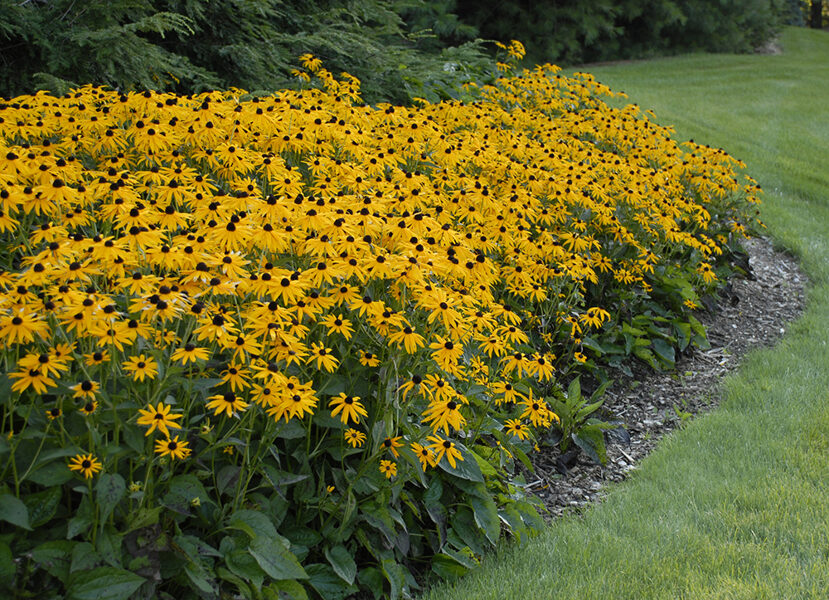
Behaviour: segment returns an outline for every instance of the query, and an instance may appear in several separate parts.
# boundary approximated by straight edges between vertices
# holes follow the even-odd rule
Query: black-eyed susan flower
[[[388,460],[381,460],[379,467],[380,472],[388,479],[394,478],[397,474],[397,465],[394,461]]]
[[[16,344],[23,344],[35,341],[35,337],[45,338],[48,337],[49,327],[47,322],[38,317],[35,313],[29,312],[22,308],[5,315],[0,316],[0,340],[7,345]]]
[[[398,448],[402,447],[401,436],[386,437],[381,443],[382,448],[389,451],[395,458],[399,458],[399,452]]]
[[[99,406],[97,400],[87,400],[78,408],[79,412],[85,416],[89,416],[93,414]]]
[[[355,423],[360,423],[360,417],[367,417],[368,414],[359,397],[349,396],[344,393],[340,393],[329,402],[329,407],[332,407],[331,415],[336,416],[339,414],[341,422],[347,424],[350,419]]]
[[[138,410],[140,416],[137,420],[137,424],[141,425],[150,426],[144,436],[149,436],[153,431],[157,429],[166,436],[170,436],[169,429],[179,429],[182,427],[175,421],[183,417],[183,415],[171,412],[172,406],[159,401],[155,408],[150,403],[147,408]]]
[[[192,451],[188,446],[188,442],[185,440],[180,440],[178,435],[171,439],[159,440],[155,441],[155,453],[165,457],[182,460],[190,456]]]
[[[389,342],[395,343],[399,347],[402,345],[406,352],[413,355],[419,348],[425,346],[425,339],[411,327],[407,325],[389,335]]]
[[[250,386],[249,380],[250,372],[242,364],[236,363],[231,363],[227,368],[220,373],[221,382],[228,384],[233,392],[239,391]]]
[[[181,347],[176,349],[171,355],[171,360],[179,362],[183,365],[190,363],[196,364],[195,363],[200,360],[207,360],[211,354],[207,348],[195,346],[194,344],[188,343]]]
[[[359,361],[363,366],[370,367],[375,367],[379,365],[380,361],[378,357],[372,353],[363,350],[359,350]]]
[[[427,467],[435,467],[436,463],[433,451],[429,448],[415,442],[410,445],[411,449],[417,457],[421,467],[424,472],[426,471]]]
[[[427,437],[427,441],[433,442],[428,447],[434,454],[434,458],[435,464],[438,464],[445,456],[451,467],[455,468],[458,461],[463,461],[464,459],[460,451],[457,447],[455,443],[450,440],[442,438],[436,435]]]
[[[217,416],[223,412],[230,418],[236,414],[242,412],[247,408],[248,404],[240,398],[233,392],[225,392],[227,393],[210,396],[206,405],[207,408],[214,411]]]
[[[78,454],[69,460],[68,467],[71,471],[75,471],[83,475],[85,479],[89,479],[102,470],[102,463],[91,454]]]
[[[331,349],[324,346],[324,344],[313,342],[311,345],[312,349],[310,354],[306,361],[309,365],[315,363],[317,368],[330,372],[334,371],[339,363],[338,359],[333,355]]]
[[[104,349],[105,350],[100,350],[84,355],[84,361],[87,366],[95,366],[107,363],[111,358],[108,350]]]
[[[348,428],[344,433],[344,438],[347,443],[351,446],[355,448],[362,446],[366,439],[366,434],[358,430],[352,428]]]
[[[522,440],[526,440],[529,435],[528,427],[518,419],[507,419],[504,428],[507,433]]]
[[[129,373],[134,380],[143,382],[145,378],[151,380],[158,374],[158,364],[152,356],[147,356],[142,354],[130,358],[122,362],[122,366],[125,371]]]
[[[330,333],[333,332],[342,335],[346,340],[350,340],[353,334],[353,327],[350,320],[344,317],[340,314],[337,315],[331,314],[323,318],[322,322],[326,327]]]
[[[38,368],[25,368],[21,371],[12,372],[8,374],[9,378],[17,380],[11,386],[12,391],[22,392],[31,386],[39,394],[45,393],[48,387],[54,387],[58,384]]]
[[[69,388],[74,392],[73,398],[77,398],[94,400],[96,394],[100,388],[100,384],[96,381],[85,380]]]
[[[424,423],[429,424],[435,432],[441,428],[448,436],[450,426],[457,430],[462,429],[466,422],[465,418],[460,412],[460,397],[445,399],[433,399],[422,414]]]

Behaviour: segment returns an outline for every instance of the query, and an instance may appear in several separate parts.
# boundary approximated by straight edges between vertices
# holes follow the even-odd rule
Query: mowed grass
[[[762,215],[774,239],[798,255],[812,282],[807,310],[775,348],[754,352],[722,386],[722,406],[666,438],[629,480],[613,489],[606,500],[581,514],[558,520],[540,536],[485,557],[481,568],[451,585],[438,586],[423,596],[424,600],[463,599],[546,598],[791,599],[829,597],[829,33],[790,28],[781,35],[782,55],[698,55],[589,69],[600,81],[629,94],[629,101],[654,110],[660,124],[675,124],[678,137],[721,147],[747,163],[748,170],[766,190]]]

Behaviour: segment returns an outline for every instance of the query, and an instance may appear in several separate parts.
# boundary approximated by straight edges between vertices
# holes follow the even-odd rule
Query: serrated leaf
[[[32,529],[30,525],[29,514],[27,507],[21,500],[10,494],[2,494],[0,497],[0,519],[18,527],[31,531]]]
[[[69,600],[126,600],[147,580],[129,571],[112,567],[100,567],[87,571],[78,571],[71,576],[67,589]]]
[[[333,547],[325,549],[325,555],[335,572],[339,577],[349,584],[353,584],[357,573],[357,566],[351,553],[342,545],[338,545]]]
[[[250,552],[265,572],[274,579],[307,579],[308,575],[300,564],[295,555],[283,544],[276,540],[262,537],[257,537],[250,542]]]

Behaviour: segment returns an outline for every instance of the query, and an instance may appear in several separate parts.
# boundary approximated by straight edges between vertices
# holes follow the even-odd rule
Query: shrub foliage
[[[724,152],[690,143],[680,145],[636,107],[612,108],[602,100],[612,93],[585,74],[564,78],[549,66],[499,78],[473,101],[363,106],[357,79],[333,76],[308,55],[300,74],[307,87],[255,98],[238,89],[187,96],[154,92],[122,94],[89,85],[59,97],[42,92],[0,104],[0,362],[6,375],[0,376],[0,584],[22,595],[124,598],[294,597],[342,598],[360,589],[399,597],[417,586],[416,574],[459,575],[505,534],[526,536],[543,524],[516,468],[537,445],[562,432],[602,455],[591,411],[573,378],[627,353],[657,365],[670,364],[675,349],[705,340],[692,311],[730,268],[722,259],[754,217],[757,187]],[[520,43],[504,49],[519,59]]]

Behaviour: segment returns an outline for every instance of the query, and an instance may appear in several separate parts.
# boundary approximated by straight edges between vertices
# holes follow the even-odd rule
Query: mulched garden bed
[[[801,314],[804,308],[807,279],[792,256],[774,249],[770,240],[755,237],[745,244],[754,279],[735,278],[712,310],[697,316],[707,329],[711,348],[706,350],[691,348],[678,360],[674,372],[656,372],[642,364],[632,365],[633,377],[621,376],[606,392],[605,408],[616,418],[624,422],[630,437],[630,444],[614,443],[608,447],[608,464],[604,467],[594,464],[585,455],[562,456],[557,448],[547,447],[532,456],[534,472],[527,475],[528,489],[537,495],[548,509],[550,519],[600,498],[606,481],[622,481],[655,446],[661,437],[683,424],[686,419],[716,407],[719,400],[718,384],[725,374],[737,368],[744,355],[753,348],[772,345],[785,333],[787,325]]]

